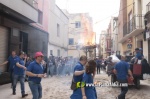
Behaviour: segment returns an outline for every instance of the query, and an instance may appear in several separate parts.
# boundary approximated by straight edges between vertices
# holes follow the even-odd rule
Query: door
[[[20,49],[26,53],[27,55],[28,53],[28,34],[24,32],[20,32],[20,43],[21,41],[20,45]]]
[[[1,26],[0,27],[0,63],[2,63],[7,60],[8,56],[8,40],[9,34],[8,36],[9,32],[9,29],[5,27]],[[7,66],[1,66],[0,69],[2,72],[6,72],[7,70]]]
[[[133,28],[133,22],[132,15],[132,11],[128,14],[129,26],[128,24],[129,33],[132,32]]]
[[[148,40],[148,61],[150,64],[150,40]]]

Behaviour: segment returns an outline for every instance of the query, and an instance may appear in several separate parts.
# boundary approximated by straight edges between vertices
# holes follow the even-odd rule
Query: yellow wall
[[[135,48],[135,41],[134,37],[130,39],[133,41],[131,43],[132,45],[132,49],[128,49],[127,46],[128,42],[126,40],[123,44],[122,42],[122,45],[121,55],[124,55],[124,52],[128,50],[132,50],[131,51],[132,54]]]
[[[133,12],[134,14],[133,8],[133,0],[127,0],[127,6],[129,5],[131,6],[128,7],[127,8],[127,22],[130,21],[128,17],[128,16],[131,11],[132,15],[133,18]],[[131,4],[132,4],[132,5],[131,5]]]

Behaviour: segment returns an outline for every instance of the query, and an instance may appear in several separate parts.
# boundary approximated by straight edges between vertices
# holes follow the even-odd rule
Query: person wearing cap
[[[25,80],[25,71],[26,69],[24,59],[23,61],[24,56],[24,52],[22,50],[19,54],[19,56],[16,60],[14,70],[13,85],[13,95],[16,95],[16,85],[19,79],[21,86],[21,90],[22,98],[26,97],[28,94],[25,94],[25,88],[24,84]]]
[[[41,99],[42,97],[42,92],[41,79],[47,76],[44,74],[42,73],[44,73],[44,69],[41,63],[43,59],[44,54],[43,56],[42,52],[36,52],[35,57],[35,61],[31,62],[27,69],[26,75],[27,74],[29,76],[28,81],[30,89],[32,93],[33,97],[32,99]]]
[[[136,53],[135,58],[135,62],[133,63],[137,64],[138,60],[142,60],[143,56],[141,53],[139,48],[136,48],[135,51]]]

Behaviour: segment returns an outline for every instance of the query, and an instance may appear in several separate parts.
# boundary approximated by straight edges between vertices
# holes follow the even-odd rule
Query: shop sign
[[[132,44],[127,44],[127,48],[130,49],[132,49]]]

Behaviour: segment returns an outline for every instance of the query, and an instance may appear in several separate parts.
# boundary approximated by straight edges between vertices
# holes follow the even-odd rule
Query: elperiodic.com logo
[[[120,83],[116,82],[112,83],[95,83],[97,84],[89,83],[81,82],[77,82],[76,88],[77,86],[77,88],[88,87],[127,87],[128,85],[128,83]]]

